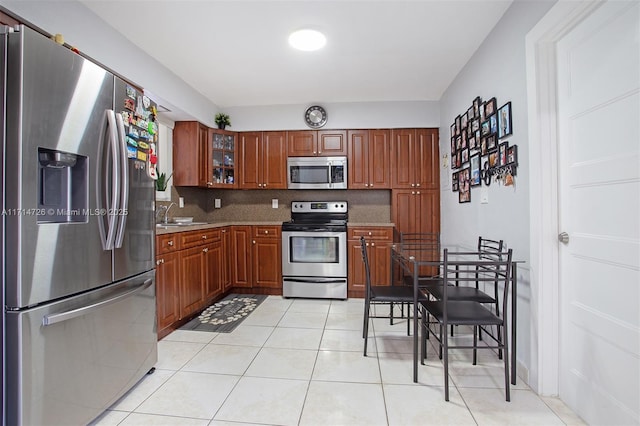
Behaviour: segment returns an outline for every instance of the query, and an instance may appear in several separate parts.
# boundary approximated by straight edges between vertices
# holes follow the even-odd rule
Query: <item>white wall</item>
[[[496,96],[498,108],[508,101],[512,102],[513,135],[507,138],[509,145],[517,144],[519,165],[514,187],[507,187],[492,183],[488,188],[488,204],[480,204],[480,187],[471,188],[471,203],[458,204],[458,194],[451,191],[451,168],[441,168],[441,228],[443,244],[456,243],[471,248],[475,247],[479,235],[495,239],[504,239],[509,248],[513,248],[515,259],[529,261],[529,182],[525,39],[527,33],[553,5],[554,1],[515,1],[444,94],[440,102],[440,152],[450,154],[450,126],[457,115],[466,111],[476,96],[480,96],[484,101]],[[526,376],[536,374],[536,348],[530,344],[530,288],[529,267],[527,262],[518,269],[518,302],[517,353],[520,374]]]
[[[213,120],[218,107],[178,77],[109,26],[78,1],[44,1],[32,0],[26,1],[0,0],[0,5],[19,16],[24,20],[51,34],[61,33],[66,42],[100,63],[126,78],[133,83],[144,88],[146,93],[157,102],[173,111],[166,115],[169,120],[196,119],[209,126],[216,126]],[[135,21],[136,15],[144,16],[144,11],[129,10],[123,2],[123,19],[130,19],[132,25],[148,25]]]
[[[330,129],[387,128],[440,127],[440,116],[439,103],[431,101],[413,102],[407,102],[344,103],[327,103],[321,105],[327,110],[328,120],[325,128]],[[226,108],[225,112],[229,113],[232,125],[231,130],[239,131],[262,130],[287,130],[308,129],[304,121],[304,113],[311,104],[293,105],[254,106]]]

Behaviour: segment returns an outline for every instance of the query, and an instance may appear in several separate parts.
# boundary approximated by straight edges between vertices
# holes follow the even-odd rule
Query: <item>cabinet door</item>
[[[208,305],[214,298],[222,293],[222,268],[223,261],[222,244],[221,240],[207,245],[203,249],[204,268],[205,282],[205,305]]]
[[[232,237],[233,251],[232,273],[233,286],[240,287],[252,287],[251,260],[250,262],[251,252],[251,226],[233,226]]]
[[[392,147],[391,162],[392,188],[410,188],[415,187],[414,176],[413,178],[414,169],[413,148],[415,141],[415,129],[398,129],[392,131]]]
[[[371,275],[372,285],[382,286],[386,286],[390,285],[390,280],[391,262],[390,258],[391,254],[391,240],[383,242],[381,241],[372,241],[369,253],[372,260],[370,267],[371,271]]]
[[[278,132],[263,132],[262,151],[262,187],[266,189],[287,189],[287,132],[280,131]]]
[[[313,155],[324,156],[347,156],[347,138],[346,131],[342,130],[323,130],[317,132],[317,154]]]
[[[398,232],[411,233],[420,232],[420,218],[417,214],[417,198],[415,190],[392,190],[392,222],[394,222]]]
[[[274,238],[256,238],[252,241],[253,247],[252,253],[253,265],[253,283],[254,287],[282,288],[281,257],[281,241]]]
[[[288,141],[287,148],[288,156],[292,157],[299,156],[315,156],[317,151],[317,131],[311,130],[307,131],[291,131],[287,132],[287,137]]]
[[[364,263],[362,258],[361,245],[359,240],[347,240],[348,252],[348,287],[349,297],[361,297],[365,296],[366,286],[366,279]],[[356,292],[356,294],[350,293],[352,292]]]
[[[417,201],[416,212],[419,225],[417,232],[426,233],[433,233],[440,232],[440,215],[439,190],[422,190],[417,192]]]
[[[242,166],[242,170],[239,179],[239,187],[243,189],[255,189],[262,185],[261,169],[262,163],[261,153],[262,141],[262,132],[241,132],[239,135],[239,156]]]
[[[180,251],[180,319],[184,318],[196,312],[203,307],[204,301],[204,287],[205,277],[203,271],[205,270],[203,252],[201,247],[194,248]]]
[[[213,166],[212,162],[213,148],[209,130],[206,126],[200,124],[198,134],[198,144],[200,148],[200,155],[198,168],[199,178],[199,186],[204,187],[210,187],[213,183]]]
[[[383,129],[381,130],[370,130],[368,144],[368,183],[370,189],[387,189],[391,187],[390,177],[391,175],[391,148],[390,131]]]
[[[350,130],[347,135],[348,137],[347,145],[348,149],[348,189],[367,189],[369,186],[369,157],[368,153],[369,141],[369,131],[365,130]]]
[[[173,184],[176,186],[200,186],[202,181],[207,179],[201,173],[201,162],[203,161],[202,130],[205,126],[195,121],[180,121],[175,123],[173,134]]]
[[[222,247],[223,260],[222,267],[222,287],[223,292],[227,290],[232,286],[231,273],[231,264],[234,260],[234,256],[232,256],[232,236],[231,227],[221,229]]]
[[[168,253],[157,257],[156,262],[156,292],[157,314],[157,325],[159,337],[164,337],[163,331],[179,319],[179,305],[180,295],[179,282],[180,278],[179,265],[179,253]]]
[[[414,165],[414,173],[417,187],[424,189],[439,189],[439,141],[437,129],[417,129],[416,134],[415,151],[413,156],[416,162]]]

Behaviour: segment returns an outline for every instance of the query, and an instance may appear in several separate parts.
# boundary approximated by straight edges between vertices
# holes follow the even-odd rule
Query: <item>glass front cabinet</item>
[[[235,173],[236,163],[236,133],[217,129],[210,129],[207,149],[206,162],[207,176],[206,187],[233,188],[237,186]]]

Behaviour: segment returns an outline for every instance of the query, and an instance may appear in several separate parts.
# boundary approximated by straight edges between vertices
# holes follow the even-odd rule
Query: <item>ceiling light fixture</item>
[[[326,45],[326,37],[318,31],[309,29],[303,29],[294,32],[289,36],[288,41],[293,48],[304,51],[314,51],[320,49]]]

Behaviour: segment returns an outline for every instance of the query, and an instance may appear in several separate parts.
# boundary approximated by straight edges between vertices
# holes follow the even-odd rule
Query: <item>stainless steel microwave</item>
[[[288,189],[347,189],[347,159],[345,155],[338,157],[289,157],[287,163],[288,185]]]

